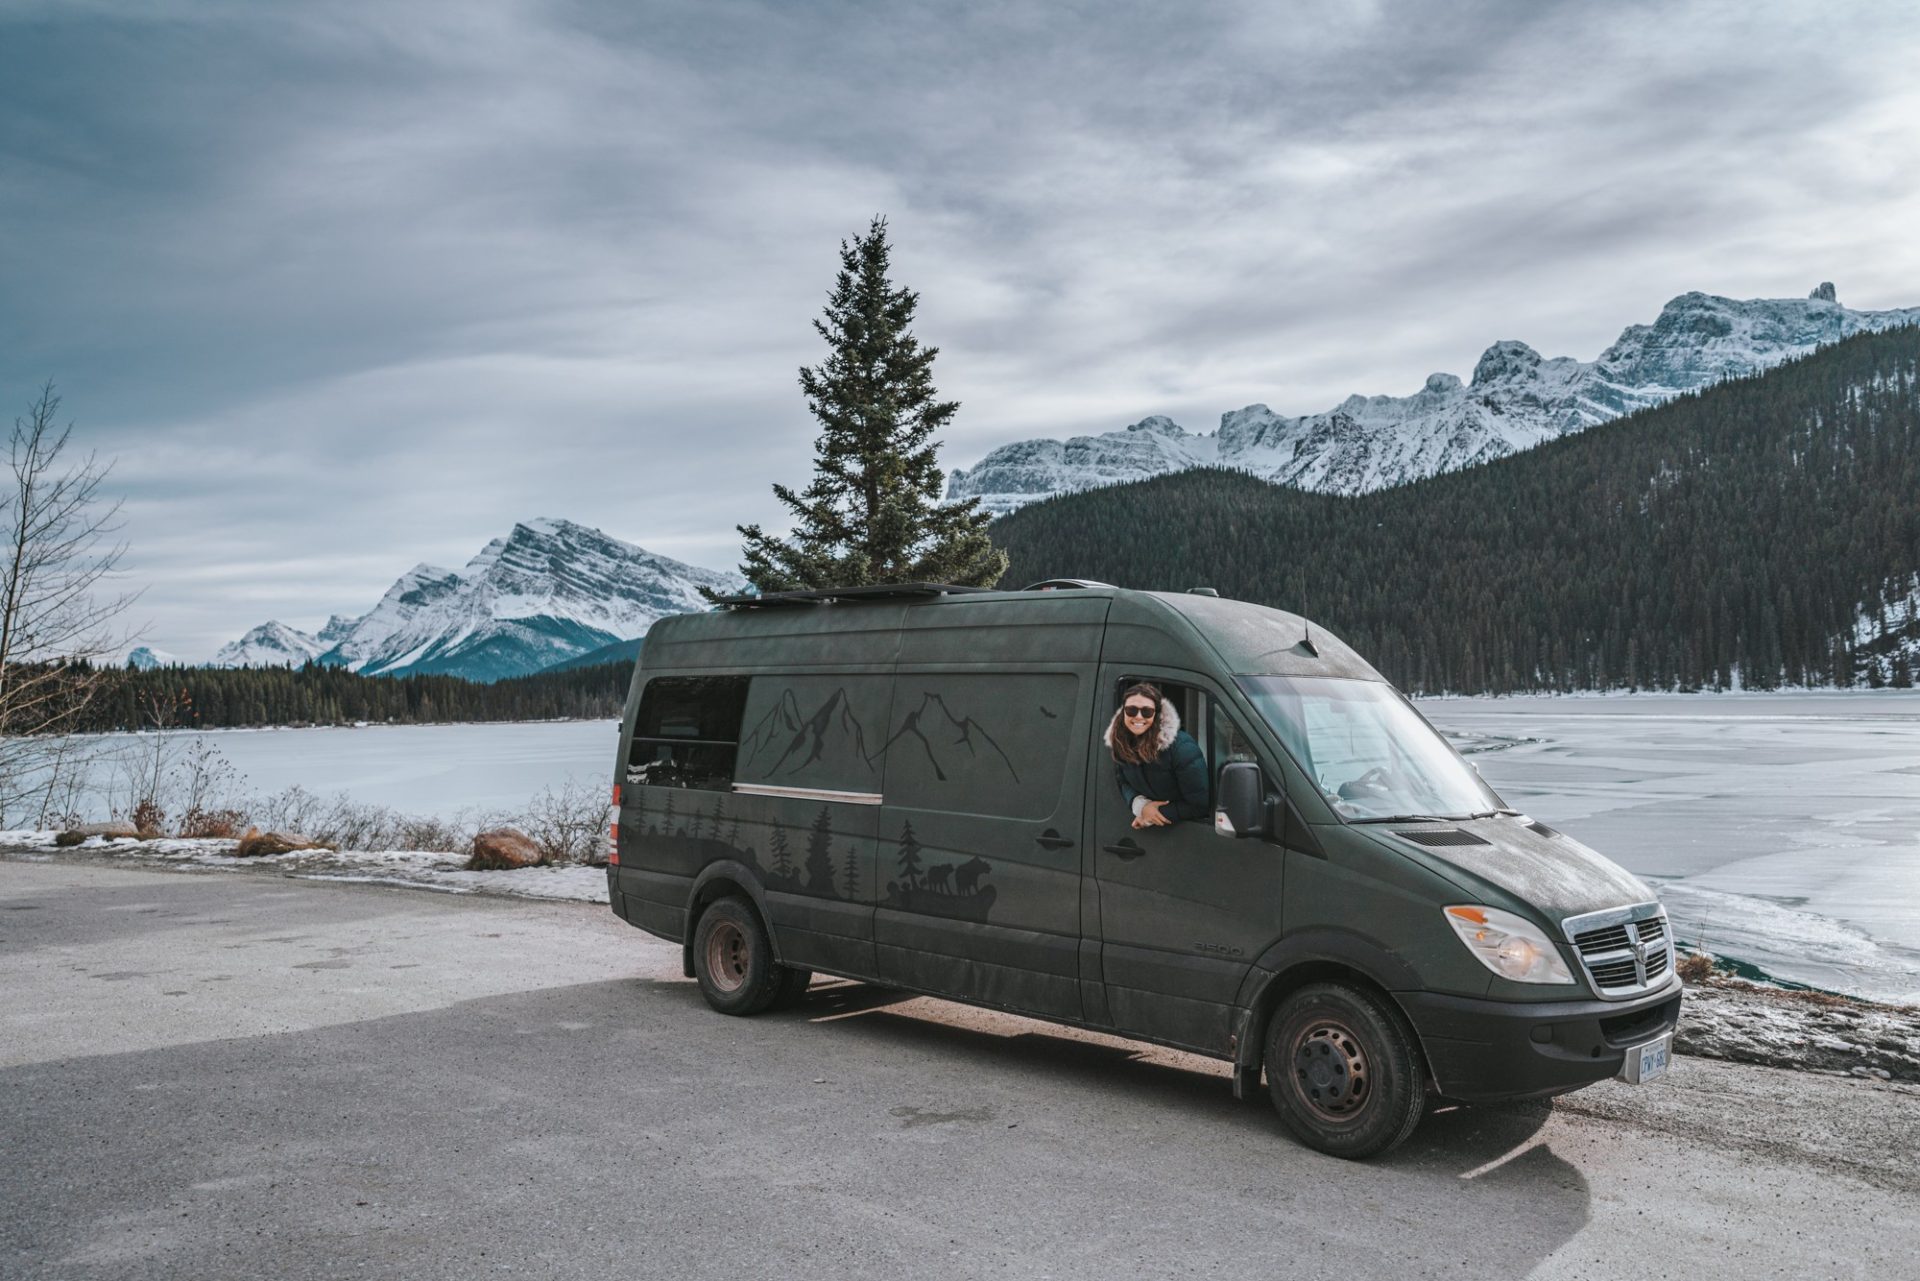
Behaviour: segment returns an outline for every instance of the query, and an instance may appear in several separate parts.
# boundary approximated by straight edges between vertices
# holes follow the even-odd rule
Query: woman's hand
[[[1169,802],[1148,800],[1143,806],[1138,816],[1133,819],[1132,826],[1135,830],[1152,827],[1170,826],[1173,822],[1164,813],[1164,808]]]

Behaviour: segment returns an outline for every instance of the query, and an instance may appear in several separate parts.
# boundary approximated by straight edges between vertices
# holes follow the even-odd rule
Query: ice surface
[[[1511,803],[1656,883],[1682,938],[1785,978],[1884,1000],[1920,999],[1920,692],[1436,699],[1421,703],[1426,716],[1459,742],[1490,784]]]

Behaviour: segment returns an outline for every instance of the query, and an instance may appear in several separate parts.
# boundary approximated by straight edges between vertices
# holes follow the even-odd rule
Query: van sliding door
[[[791,964],[862,977],[875,975],[872,926],[876,886],[876,841],[882,782],[881,745],[890,713],[891,679],[884,672],[817,672],[753,677],[745,706],[731,794],[724,814],[716,809],[712,824],[737,857],[756,869],[763,885],[779,956]]]
[[[1057,600],[947,603],[908,611],[894,685],[879,833],[879,896],[874,919],[876,958],[882,980],[1018,1011],[1076,1019],[1083,1017],[1079,978],[1082,801],[1093,677],[1107,600],[1069,597]]]

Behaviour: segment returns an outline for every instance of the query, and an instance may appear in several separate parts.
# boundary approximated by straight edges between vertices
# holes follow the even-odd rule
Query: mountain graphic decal
[[[742,744],[745,769],[764,772],[764,776],[794,775],[825,759],[834,762],[857,761],[871,773],[879,752],[868,752],[863,726],[853,711],[844,686],[834,690],[814,711],[805,714],[791,689],[783,691],[779,699],[758,722]]]
[[[925,692],[919,706],[909,713],[875,756],[880,756],[904,738],[919,744],[936,776],[942,783],[949,780],[942,763],[943,756],[949,759],[954,751],[963,750],[971,757],[979,757],[983,750],[990,751],[1003,765],[1012,781],[1019,782],[1019,774],[1009,757],[992,736],[973,718],[954,715],[939,694]]]

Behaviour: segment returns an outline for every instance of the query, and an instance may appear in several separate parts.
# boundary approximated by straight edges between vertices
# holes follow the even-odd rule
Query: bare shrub
[[[227,808],[210,810],[191,809],[178,820],[177,831],[179,836],[190,838],[231,839],[240,836],[249,826],[248,815],[240,809]]]
[[[156,798],[149,796],[140,799],[133,806],[128,816],[136,831],[143,838],[151,838],[162,834],[167,812]]]
[[[605,865],[611,804],[604,789],[571,779],[557,791],[549,786],[531,801],[528,810],[517,825],[540,847],[544,862]]]
[[[197,735],[188,745],[178,769],[179,801],[183,815],[206,815],[218,811],[223,804],[230,808],[244,780],[214,744],[203,735]]]
[[[325,804],[321,798],[302,786],[296,784],[253,803],[252,810],[258,822],[272,828],[282,828],[300,831],[313,831],[316,825],[315,820]]]
[[[1690,983],[1699,983],[1711,976],[1714,970],[1713,957],[1703,953],[1688,953],[1679,957],[1675,967],[1676,971],[1683,981]]]
[[[525,811],[466,811],[453,818],[404,814],[388,806],[356,801],[343,794],[322,796],[296,784],[275,794],[230,807],[190,812],[180,820],[183,835],[190,819],[210,836],[230,836],[253,824],[265,831],[302,832],[319,843],[339,850],[456,853],[470,849],[477,832],[510,827],[526,834],[540,850],[542,863],[605,865],[610,806],[601,788],[576,781],[545,789],[530,801]]]
[[[435,817],[396,815],[395,837],[389,848],[412,851],[451,852],[457,851],[471,844],[473,833],[458,822]]]

